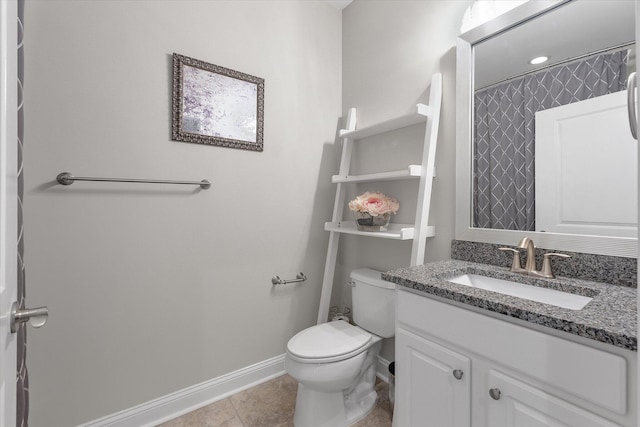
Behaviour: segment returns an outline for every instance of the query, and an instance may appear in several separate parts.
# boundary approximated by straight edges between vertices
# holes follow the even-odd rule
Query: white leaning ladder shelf
[[[442,94],[442,75],[439,73],[432,75],[428,105],[417,104],[414,112],[356,130],[356,108],[350,108],[344,128],[340,130],[339,137],[343,138],[342,155],[338,175],[332,176],[332,183],[337,184],[332,221],[325,223],[325,230],[330,232],[317,324],[326,322],[328,315],[333,285],[340,234],[343,233],[399,240],[413,240],[410,263],[411,267],[424,263],[426,239],[435,235],[435,228],[428,225],[432,186],[435,169],[435,158]],[[390,224],[386,232],[364,232],[358,230],[354,221],[342,221],[345,201],[346,187],[349,183],[378,182],[405,179],[419,179],[415,224]],[[363,175],[349,175],[354,141],[415,125],[426,123],[421,165],[410,165],[404,170]]]

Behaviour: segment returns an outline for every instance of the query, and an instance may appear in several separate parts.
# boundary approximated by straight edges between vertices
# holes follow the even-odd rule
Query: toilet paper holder
[[[282,279],[278,276],[277,275],[275,276],[271,279],[272,285],[284,285],[286,284],[299,282],[306,281],[307,279],[306,275],[304,273],[300,272],[301,273],[298,273],[295,279]]]

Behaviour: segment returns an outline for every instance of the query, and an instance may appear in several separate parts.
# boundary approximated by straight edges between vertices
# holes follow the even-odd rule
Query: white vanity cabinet
[[[636,426],[636,352],[596,342],[590,346],[525,326],[410,292],[399,288],[398,295],[396,343],[396,403],[394,427],[468,427],[571,426],[580,427],[603,426]]]
[[[402,422],[397,426],[424,426],[427,419],[434,426],[468,427],[470,423],[471,408],[470,401],[470,359],[464,355],[403,329],[397,329],[396,334],[396,347],[403,350],[396,354],[397,365],[402,366],[402,374],[395,373],[402,376],[402,390],[397,389],[396,412],[402,414]]]

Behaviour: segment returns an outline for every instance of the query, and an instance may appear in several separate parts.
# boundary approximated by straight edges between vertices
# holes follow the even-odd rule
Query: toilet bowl
[[[293,424],[297,427],[345,427],[365,417],[373,408],[376,402],[375,381],[377,357],[381,346],[381,339],[355,326],[340,320],[315,326],[305,330],[292,338],[288,345],[285,366],[286,371],[299,382]]]
[[[299,382],[294,417],[294,427],[346,427],[365,417],[375,406],[377,395],[374,388],[378,355],[380,351],[382,338],[393,336],[395,317],[395,284],[380,280],[380,273],[366,268],[352,271],[354,321],[362,320],[362,324],[355,326],[341,320],[320,324],[301,331],[288,342],[284,369]],[[357,313],[357,309],[362,310],[361,317]]]

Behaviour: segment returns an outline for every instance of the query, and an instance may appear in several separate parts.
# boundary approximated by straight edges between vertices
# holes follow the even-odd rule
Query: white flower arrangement
[[[399,209],[399,204],[396,199],[387,196],[380,192],[365,192],[349,202],[349,209],[355,212],[363,212],[375,217],[391,213],[396,214]]]

